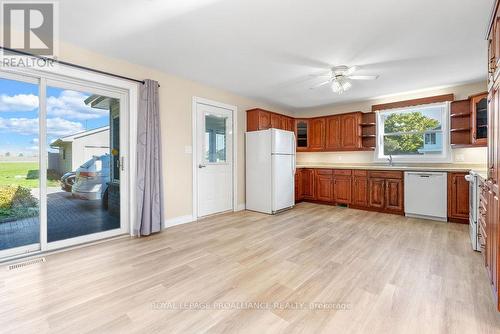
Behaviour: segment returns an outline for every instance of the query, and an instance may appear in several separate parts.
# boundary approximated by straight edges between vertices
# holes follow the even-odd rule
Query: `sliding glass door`
[[[120,205],[128,199],[125,186],[120,187],[120,180],[124,180],[123,152],[127,150],[126,138],[120,138],[122,124],[127,117],[120,116],[127,112],[126,93],[95,83],[59,80],[54,78],[28,78],[20,77],[21,81],[0,77],[0,259],[28,252],[54,249],[127,233],[126,211]]]
[[[7,256],[40,250],[40,192],[41,188],[39,174],[40,169],[39,126],[39,80],[25,77],[9,76],[9,78],[0,78],[0,256]]]

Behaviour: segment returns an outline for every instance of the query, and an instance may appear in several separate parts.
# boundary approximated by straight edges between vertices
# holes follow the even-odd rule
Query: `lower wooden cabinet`
[[[349,175],[334,175],[333,193],[333,202],[340,204],[351,204],[352,190],[352,177]]]
[[[377,209],[383,209],[385,205],[385,180],[381,178],[369,178],[369,207]]]
[[[296,175],[296,201],[305,200],[336,204],[343,204],[363,209],[404,215],[404,175],[403,171],[357,170],[339,170],[315,168],[305,168],[299,170]],[[468,221],[468,184],[464,177],[466,173],[448,173],[448,209],[450,221]],[[499,199],[493,198],[493,201]]]
[[[333,189],[332,184],[333,180],[332,175],[332,170],[326,169],[328,170],[318,169],[315,172],[315,200],[325,202],[333,202]]]
[[[352,185],[352,204],[356,206],[363,207],[368,207],[368,178],[365,176],[360,176],[354,175]]]
[[[468,224],[469,219],[469,183],[465,179],[465,175],[468,173],[454,172],[452,173],[448,173],[448,219],[451,221]]]
[[[486,233],[487,237],[486,246],[485,263],[491,286],[494,293],[494,297],[497,306],[500,310],[499,297],[498,299],[499,279],[498,266],[500,242],[499,207],[500,203],[495,188],[498,187],[488,180],[486,188],[487,198],[486,229]]]
[[[314,189],[315,181],[314,182],[315,176],[314,169],[302,169],[301,173],[302,179],[302,199],[307,200],[315,200],[315,193]]]
[[[385,209],[387,210],[394,211],[400,213],[404,212],[404,197],[403,180],[399,179],[385,179]]]
[[[302,189],[302,171],[301,169],[297,169],[295,175],[295,203],[299,202],[303,200]]]

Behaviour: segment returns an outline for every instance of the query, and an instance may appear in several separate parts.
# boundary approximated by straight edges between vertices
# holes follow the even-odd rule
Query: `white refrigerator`
[[[248,132],[246,134],[246,209],[259,212],[271,214],[293,207],[295,203],[295,172],[296,158],[295,153],[296,149],[295,134],[289,131],[274,129]]]

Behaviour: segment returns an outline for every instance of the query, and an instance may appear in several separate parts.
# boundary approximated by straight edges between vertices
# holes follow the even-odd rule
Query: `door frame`
[[[232,172],[233,176],[232,181],[233,185],[232,190],[232,211],[234,212],[238,210],[237,195],[237,182],[238,178],[237,167],[237,143],[238,139],[237,132],[237,114],[238,110],[236,106],[230,105],[200,97],[194,96],[192,100],[192,220],[194,221],[198,220],[198,163],[197,159],[198,155],[198,130],[199,130],[197,106],[199,104],[203,104],[219,108],[222,108],[231,111],[232,115]]]
[[[126,234],[132,235],[136,217],[135,212],[136,195],[132,190],[136,181],[136,170],[137,126],[139,84],[106,75],[66,66],[58,63],[56,67],[44,68],[0,68],[0,77],[16,80],[20,78],[36,78],[39,82],[40,88],[39,92],[40,102],[39,118],[45,117],[46,106],[41,104],[46,101],[42,96],[45,92],[47,81],[63,82],[68,86],[92,86],[95,90],[107,91],[111,94],[123,94],[120,100],[129,111],[124,114],[123,121],[119,123],[122,128],[120,134],[120,144],[125,149],[120,156],[123,160],[124,169],[123,173],[124,179],[120,186],[128,195],[126,200],[121,205],[121,213],[125,216],[120,218],[124,220],[119,230],[113,230],[95,233],[87,236],[83,236],[47,243],[46,218],[46,163],[45,159],[46,143],[41,139],[39,149],[40,155],[39,159],[40,177],[40,239],[38,250],[33,249],[33,245],[23,246],[12,250],[21,250],[22,253],[12,254],[7,250],[0,252],[6,255],[0,258],[1,262],[21,257],[33,255],[71,246],[76,246],[89,242],[97,241],[115,236]],[[45,137],[46,124],[41,121],[40,126],[39,138]],[[45,223],[41,224],[43,219]]]

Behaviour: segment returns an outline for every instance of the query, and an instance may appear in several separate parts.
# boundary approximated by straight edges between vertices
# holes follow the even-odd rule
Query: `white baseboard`
[[[181,216],[172,218],[165,220],[164,227],[165,228],[172,227],[174,226],[192,222],[196,221],[196,219],[194,219],[192,215],[184,215],[186,216]]]
[[[240,203],[240,205],[239,203],[234,211],[236,212],[237,211],[242,211],[246,209],[246,203]]]

